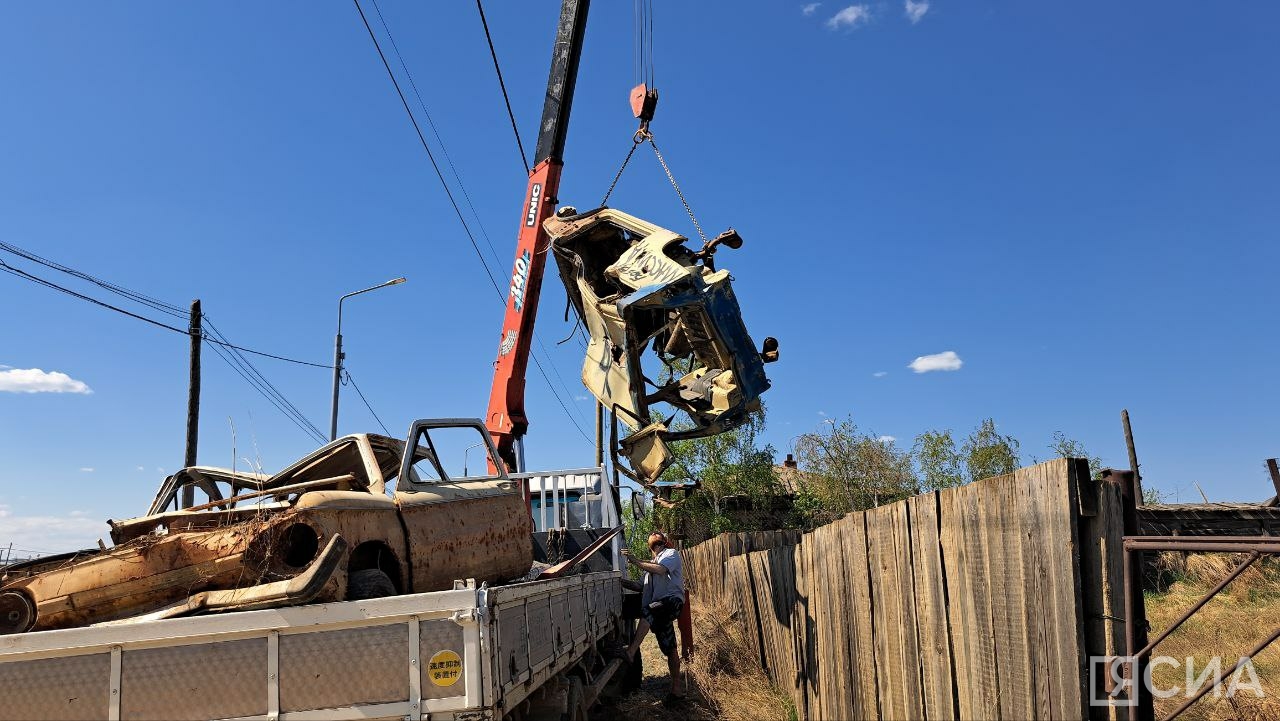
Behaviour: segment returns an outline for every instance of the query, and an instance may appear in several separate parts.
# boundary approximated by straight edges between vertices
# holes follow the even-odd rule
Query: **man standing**
[[[622,552],[627,561],[645,571],[643,584],[642,605],[644,618],[638,626],[636,634],[627,652],[628,660],[634,659],[647,632],[652,628],[661,651],[667,657],[671,683],[670,697],[681,700],[685,694],[680,673],[681,660],[677,650],[675,624],[683,608],[685,593],[681,558],[677,550],[671,547],[668,538],[662,532],[654,532],[648,536],[648,546],[653,555],[653,561],[637,560],[626,548]]]

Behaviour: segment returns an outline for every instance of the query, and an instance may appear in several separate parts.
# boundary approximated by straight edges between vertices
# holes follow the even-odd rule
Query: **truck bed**
[[[242,720],[281,721],[369,719],[499,719],[548,680],[574,664],[617,626],[621,615],[621,574],[611,571],[491,588],[464,587],[453,590],[386,598],[7,636],[0,636],[0,718],[61,720],[102,719]]]

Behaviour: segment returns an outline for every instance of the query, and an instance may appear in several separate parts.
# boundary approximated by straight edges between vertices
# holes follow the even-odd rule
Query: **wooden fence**
[[[791,692],[800,718],[899,721],[922,719],[1008,720],[1109,718],[1107,708],[1089,706],[1089,656],[1116,655],[1123,642],[1119,491],[1113,484],[1090,480],[1085,460],[1058,459],[1003,476],[850,515],[806,534],[726,534],[683,551],[693,603],[702,597],[724,597],[748,630],[749,644],[774,683]]]

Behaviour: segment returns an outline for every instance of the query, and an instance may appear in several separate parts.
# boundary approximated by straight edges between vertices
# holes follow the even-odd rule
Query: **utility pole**
[[[189,380],[186,439],[184,462],[184,468],[196,465],[197,458],[200,390],[200,359],[202,340],[202,322],[201,301],[197,298],[191,302],[189,328],[190,344]],[[194,488],[189,485],[183,488],[180,505],[183,509],[194,505]]]

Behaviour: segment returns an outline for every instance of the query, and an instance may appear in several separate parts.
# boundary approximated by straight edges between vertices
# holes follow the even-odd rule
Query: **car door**
[[[507,477],[487,430],[478,419],[432,419],[413,422],[396,482],[394,497],[407,532],[414,591],[421,592],[452,588],[453,580],[473,579],[493,583],[515,579],[527,574],[532,564],[531,524],[518,483]]]

